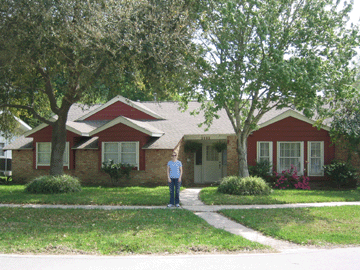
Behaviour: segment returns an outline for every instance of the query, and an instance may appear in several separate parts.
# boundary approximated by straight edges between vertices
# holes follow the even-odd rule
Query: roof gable
[[[313,126],[314,126],[316,122],[313,120],[308,118],[302,114],[298,112],[291,109],[289,109],[284,112],[279,114],[260,124],[259,125],[260,128],[262,128],[289,117],[293,117],[294,118],[312,125]],[[327,131],[331,130],[330,129],[330,127],[325,125],[321,125],[321,128]]]
[[[132,101],[121,96],[117,96],[108,102],[100,106],[79,118],[77,121],[88,120],[112,120],[120,116],[123,116],[129,118],[138,120],[141,119],[152,120],[165,119],[142,104],[137,102]]]

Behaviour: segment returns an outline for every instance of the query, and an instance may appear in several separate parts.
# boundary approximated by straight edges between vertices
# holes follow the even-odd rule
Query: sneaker
[[[167,207],[173,207],[175,205],[169,204],[168,203]]]
[[[174,205],[177,207],[180,207],[180,205],[178,204]]]

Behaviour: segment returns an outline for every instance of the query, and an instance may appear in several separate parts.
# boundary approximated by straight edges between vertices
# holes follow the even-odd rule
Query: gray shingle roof
[[[188,102],[188,111],[182,112],[179,109],[179,104],[176,102],[133,102],[140,108],[146,108],[146,110],[158,115],[164,116],[167,119],[149,120],[136,120],[125,118],[140,128],[145,129],[154,133],[160,134],[164,133],[161,137],[151,139],[142,149],[174,149],[184,135],[201,135],[224,134],[234,134],[233,128],[225,110],[218,111],[219,119],[214,119],[212,125],[206,130],[207,126],[198,127],[204,120],[204,113],[202,112],[195,116],[189,113],[201,107],[199,102]],[[86,106],[76,104],[70,107],[67,125],[78,133],[84,136],[107,124],[110,120],[98,121],[82,121],[78,119],[92,111],[98,109],[102,105]],[[260,125],[265,124],[272,119],[293,110],[289,108],[285,108],[280,110],[273,109],[264,115],[258,123]],[[32,138],[26,138],[22,137],[17,140],[7,147],[10,149],[27,149],[32,148]],[[72,148],[79,149],[89,149],[92,147],[97,148],[98,140],[93,138],[89,139],[85,139]]]

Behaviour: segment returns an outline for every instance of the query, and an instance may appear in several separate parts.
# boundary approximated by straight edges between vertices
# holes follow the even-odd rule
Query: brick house
[[[17,122],[17,128],[15,129],[13,135],[12,133],[10,137],[6,136],[0,129],[0,175],[2,174],[7,175],[11,175],[12,171],[12,152],[11,150],[5,151],[6,147],[15,140],[17,139],[20,134],[22,134],[27,131],[31,130],[31,127],[25,123],[25,122],[20,119],[16,117],[14,117],[16,122]],[[0,113],[1,115],[1,110]]]
[[[203,114],[194,116],[189,113],[201,105],[197,102],[190,102],[187,112],[179,112],[177,102],[135,102],[119,96],[104,104],[85,107],[74,105],[70,109],[67,125],[66,149],[64,155],[64,168],[66,173],[77,176],[85,184],[98,184],[110,178],[101,171],[102,162],[111,159],[117,162],[132,164],[136,169],[132,170],[130,184],[135,185],[162,185],[166,183],[166,164],[171,158],[172,151],[178,152],[178,156],[184,167],[183,182],[188,185],[212,183],[227,175],[237,174],[238,159],[236,149],[236,139],[233,129],[225,111],[219,111],[220,119],[214,119],[213,125],[206,131],[197,125],[203,121]],[[289,108],[280,110],[272,110],[263,117],[259,124],[260,128],[252,133],[248,140],[248,165],[255,165],[256,161],[267,160],[271,162],[275,170],[280,172],[293,164],[310,177],[311,181],[325,180],[322,166],[329,163],[335,158],[341,158],[344,153],[338,150],[330,141],[328,125],[318,129],[313,127],[314,121]],[[42,123],[11,144],[6,148],[13,150],[13,180],[20,183],[28,181],[34,177],[48,173],[50,158],[52,127]],[[202,147],[194,153],[185,152],[184,147],[188,141],[200,143]],[[225,144],[226,148],[220,152],[216,151],[213,145],[217,141]]]

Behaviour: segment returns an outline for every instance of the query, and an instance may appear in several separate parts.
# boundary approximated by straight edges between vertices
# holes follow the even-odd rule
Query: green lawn
[[[219,229],[215,229],[190,211],[178,209],[136,210],[119,210],[115,211],[68,209],[35,209],[13,208],[0,208],[0,253],[8,253],[61,254],[86,254],[109,255],[183,253],[192,253],[264,251],[269,251],[267,247]]]
[[[221,213],[240,223],[273,237],[286,240],[303,245],[314,245],[318,246],[337,245],[360,245],[360,206],[344,206],[340,207],[297,208],[283,209],[262,209],[240,210],[222,210]]]
[[[217,187],[206,187],[201,190],[200,198],[205,204],[212,205],[240,205],[263,204],[280,204],[303,203],[328,202],[360,201],[360,188],[353,190],[340,190],[338,191],[334,190],[330,191],[328,190],[324,191],[320,190],[274,190],[272,194],[268,196],[241,196],[224,194],[217,192]]]
[[[83,187],[81,193],[53,194],[30,194],[24,192],[24,186],[20,185],[8,186],[0,186],[0,203],[29,204],[49,204],[90,205],[167,205],[169,200],[169,190],[167,186],[162,186],[154,188],[136,187],[110,188],[90,187]]]

